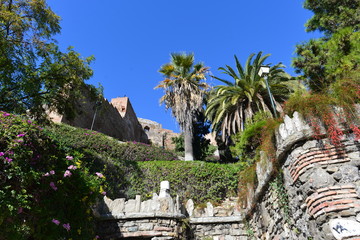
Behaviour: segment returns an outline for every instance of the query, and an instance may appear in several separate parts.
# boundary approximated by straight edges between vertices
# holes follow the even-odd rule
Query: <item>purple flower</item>
[[[106,194],[106,192],[104,191],[100,193],[105,196]]]
[[[51,172],[47,172],[42,176],[48,176],[56,174],[55,173],[55,171],[53,170],[49,171]]]
[[[61,225],[68,231],[70,230],[70,224],[68,223],[66,224]]]
[[[68,170],[66,170],[64,174],[64,177],[69,177],[73,174]]]
[[[31,124],[33,122],[31,120],[27,120],[27,123]]]
[[[6,157],[5,156],[5,160],[9,163],[10,163],[14,160],[13,159]]]
[[[96,175],[101,178],[104,178],[104,175],[102,173],[96,172]]]
[[[26,135],[25,133],[20,133],[22,134],[18,134],[17,137],[22,137]]]
[[[3,113],[3,116],[8,117],[6,116],[10,116],[10,114],[8,113]]]
[[[57,191],[55,190],[59,189],[55,186],[54,182],[50,182],[50,186],[53,190]]]
[[[4,152],[0,152],[0,156],[4,156],[6,154]]]
[[[55,219],[52,219],[52,222],[57,225],[61,224],[60,223],[60,221]]]
[[[74,170],[78,168],[77,167],[73,165],[71,165],[67,168],[70,170]]]
[[[69,160],[73,160],[73,156],[66,156],[66,159]]]

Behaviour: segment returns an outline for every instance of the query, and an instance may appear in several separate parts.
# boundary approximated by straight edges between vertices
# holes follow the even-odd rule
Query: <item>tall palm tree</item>
[[[164,96],[161,96],[160,103],[165,104],[166,109],[171,108],[172,114],[176,119],[184,133],[185,149],[185,160],[191,161],[194,160],[192,143],[193,137],[193,123],[196,117],[196,113],[202,109],[204,96],[208,86],[204,81],[209,68],[200,63],[194,64],[194,54],[178,53],[171,53],[171,61],[160,68],[159,72],[163,74],[164,80],[159,83],[160,84],[154,88],[162,88],[164,91]]]
[[[244,129],[245,120],[252,118],[257,111],[263,111],[272,113],[270,97],[267,91],[265,79],[258,75],[260,67],[264,65],[264,61],[271,55],[269,54],[262,56],[262,52],[259,52],[253,60],[255,54],[251,54],[248,58],[244,68],[241,66],[235,54],[236,69],[237,73],[231,66],[221,67],[218,69],[233,78],[234,82],[215,77],[214,78],[226,84],[216,86],[210,94],[207,104],[207,108],[205,113],[207,117],[212,123],[213,132],[221,133],[223,140],[232,134]],[[268,78],[269,84],[277,111],[282,113],[282,108],[279,103],[285,101],[290,91],[284,82],[291,78],[282,68],[285,66],[280,63],[270,67]]]

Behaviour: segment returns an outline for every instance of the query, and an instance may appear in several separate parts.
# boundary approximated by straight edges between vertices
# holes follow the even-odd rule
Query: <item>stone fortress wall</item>
[[[159,146],[164,148],[166,149],[173,150],[175,149],[175,145],[173,144],[172,139],[174,137],[179,137],[180,135],[179,133],[175,133],[171,130],[165,129],[164,130],[161,124],[147,119],[139,118],[138,119],[139,123],[141,124],[151,143],[155,145],[155,146]]]
[[[128,97],[120,97],[112,99],[110,102],[105,99],[103,99],[101,103],[96,106],[96,102],[89,97],[89,93],[84,88],[83,97],[76,102],[76,109],[77,113],[74,119],[71,119],[66,116],[61,115],[55,112],[51,112],[48,114],[50,119],[54,122],[59,123],[65,123],[77,127],[88,129],[92,129],[118,139],[121,141],[133,141],[147,143],[153,143],[154,145],[163,147],[167,149],[174,149],[171,139],[173,137],[179,136],[179,134],[167,129],[163,129],[161,124],[155,122],[147,119],[137,118],[136,114]]]

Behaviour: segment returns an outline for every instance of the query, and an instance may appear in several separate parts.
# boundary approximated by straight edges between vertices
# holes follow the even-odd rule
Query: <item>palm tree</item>
[[[160,68],[159,72],[163,74],[164,80],[159,83],[160,84],[154,88],[162,88],[164,91],[164,96],[161,97],[160,102],[161,104],[165,104],[166,109],[171,108],[172,114],[176,119],[184,133],[185,147],[185,160],[190,161],[194,160],[192,143],[193,137],[193,123],[196,119],[196,113],[202,109],[204,96],[208,86],[204,81],[209,68],[204,66],[201,62],[194,65],[194,54],[178,53],[171,53],[171,61]]]
[[[261,66],[264,65],[264,61],[271,55],[269,54],[262,56],[262,52],[259,52],[253,60],[255,54],[251,54],[248,58],[244,69],[241,65],[235,55],[236,68],[237,72],[231,67],[226,64],[226,68],[220,67],[219,70],[233,78],[234,82],[229,81],[215,77],[214,78],[226,84],[216,86],[210,94],[207,105],[206,114],[207,118],[212,122],[212,127],[215,132],[222,135],[223,140],[232,134],[243,130],[246,120],[251,120],[254,114],[258,111],[265,111],[274,114],[271,110],[271,103],[269,95],[266,88],[266,83],[264,78],[259,76],[258,73]],[[290,80],[290,76],[282,69],[285,66],[280,63],[271,67],[268,77],[269,85],[272,93],[274,102],[276,107],[276,111],[282,112],[282,108],[279,103],[285,101],[290,91],[284,81]]]

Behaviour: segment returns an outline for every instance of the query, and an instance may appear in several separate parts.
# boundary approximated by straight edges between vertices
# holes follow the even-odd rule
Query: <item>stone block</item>
[[[155,226],[153,230],[156,231],[161,231],[172,232],[174,229],[170,227],[159,226]]]
[[[113,215],[116,214],[123,214],[125,206],[125,200],[124,198],[121,198],[113,200],[110,206],[111,206],[111,212]]]
[[[154,224],[152,223],[143,223],[139,224],[139,231],[147,231],[156,230],[152,228],[154,228]]]
[[[339,171],[341,174],[342,175],[341,182],[348,183],[350,183],[358,181],[360,178],[359,174],[359,170],[357,167],[349,165],[344,165],[340,167]]]
[[[191,218],[193,215],[194,207],[194,203],[192,199],[189,199],[186,203],[186,207],[185,205],[187,213]]]
[[[309,180],[310,184],[316,189],[323,187],[332,186],[335,182],[334,178],[323,169],[321,168],[317,168],[314,173],[310,175]]]
[[[136,195],[135,202],[135,212],[140,212],[141,206],[141,195]]]
[[[235,240],[235,237],[234,237],[230,235],[225,235],[225,240]]]
[[[163,213],[173,213],[174,211],[174,203],[172,198],[170,197],[161,197],[163,198],[159,198],[158,200],[160,208],[157,210]]]
[[[140,229],[139,228],[138,226],[131,226],[133,227],[129,227],[127,228],[128,232],[136,232]]]
[[[213,205],[209,202],[207,202],[207,206],[206,210],[208,218],[209,217],[213,217],[214,215],[214,209]]]
[[[124,212],[127,213],[136,212],[136,200],[132,199],[129,200],[125,202]]]
[[[160,208],[160,204],[158,200],[153,200],[152,199],[144,201],[141,203],[140,212],[145,213],[153,213],[159,210]]]

